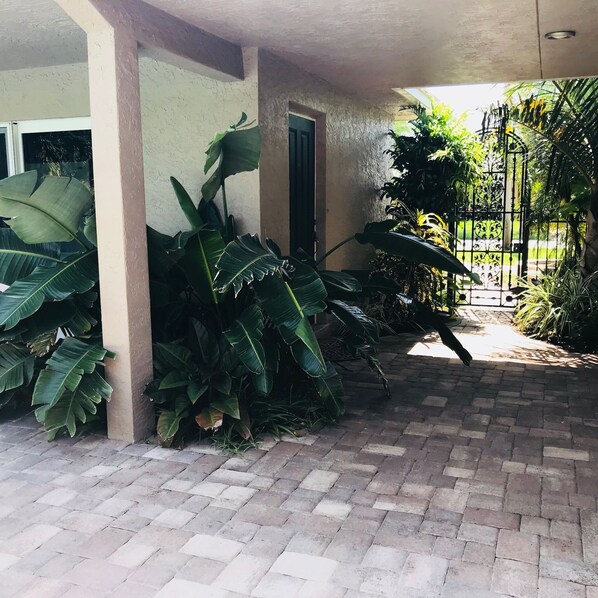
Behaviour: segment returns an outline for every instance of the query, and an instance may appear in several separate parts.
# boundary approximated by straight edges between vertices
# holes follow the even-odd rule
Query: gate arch
[[[513,131],[500,136],[497,129],[483,131],[483,138],[487,151],[484,166],[484,181],[470,190],[465,203],[457,208],[453,225],[456,255],[469,269],[480,276],[481,284],[468,283],[464,280],[457,280],[454,296],[456,305],[470,305],[504,307],[515,307],[517,299],[517,287],[519,278],[525,276],[527,268],[527,249],[529,237],[529,215],[530,192],[528,181],[528,151],[524,142]]]

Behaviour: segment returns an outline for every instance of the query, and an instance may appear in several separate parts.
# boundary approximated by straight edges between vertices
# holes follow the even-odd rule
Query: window
[[[0,124],[0,178],[19,172],[37,170],[40,176],[47,175],[72,176],[93,187],[93,167],[90,122],[90,118],[71,118],[36,121],[26,121],[4,125]],[[15,144],[11,144],[14,135]]]

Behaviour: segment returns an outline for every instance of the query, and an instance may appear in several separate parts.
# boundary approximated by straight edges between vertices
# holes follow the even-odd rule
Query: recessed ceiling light
[[[555,31],[549,32],[545,34],[545,38],[553,40],[561,40],[570,38],[575,37],[577,31],[573,30],[559,30]]]

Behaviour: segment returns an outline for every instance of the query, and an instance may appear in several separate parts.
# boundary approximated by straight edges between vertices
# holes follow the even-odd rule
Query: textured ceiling
[[[9,70],[86,61],[86,36],[53,0],[0,0],[0,70]]]
[[[394,96],[393,88],[598,75],[598,45],[595,32],[598,28],[598,0],[537,0],[498,0],[292,0],[146,0],[151,4],[239,45],[264,47],[341,88],[365,97],[389,100]],[[52,0],[0,0],[0,70],[85,61],[85,37]],[[559,42],[544,39],[544,33],[556,29],[574,29],[579,32],[576,38]]]

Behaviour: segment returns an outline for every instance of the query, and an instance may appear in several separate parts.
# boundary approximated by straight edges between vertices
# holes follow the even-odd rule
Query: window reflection
[[[37,170],[40,176],[49,175],[68,176],[73,177],[93,187],[92,153],[91,144],[91,131],[87,130],[74,131],[46,132],[27,133],[22,135],[24,166],[24,171]]]

